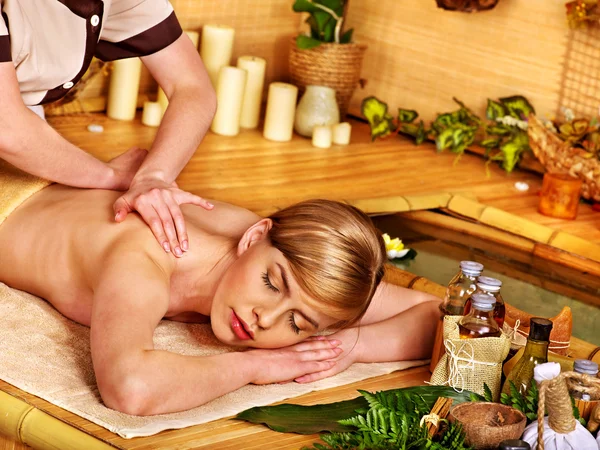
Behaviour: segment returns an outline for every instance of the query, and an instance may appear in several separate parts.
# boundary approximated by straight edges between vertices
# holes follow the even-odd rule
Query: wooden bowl
[[[516,409],[499,403],[481,402],[462,403],[452,409],[449,416],[449,420],[459,422],[462,426],[466,434],[466,443],[471,446],[477,449],[488,450],[495,450],[502,441],[510,439],[517,439],[521,437],[526,425],[526,418],[524,414]]]

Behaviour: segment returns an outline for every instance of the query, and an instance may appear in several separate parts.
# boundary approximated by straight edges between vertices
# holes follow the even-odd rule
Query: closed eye
[[[264,284],[265,284],[266,287],[274,292],[278,293],[280,292],[271,282],[269,276],[268,271],[264,272],[263,272],[261,276]]]

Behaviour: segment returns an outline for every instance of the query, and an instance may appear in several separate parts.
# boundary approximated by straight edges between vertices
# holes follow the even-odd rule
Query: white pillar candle
[[[133,120],[135,116],[136,110],[141,71],[141,62],[139,58],[131,58],[114,61],[110,80],[107,108],[107,115],[111,118],[121,120]]]
[[[312,145],[319,148],[330,148],[332,144],[332,127],[327,125],[320,125],[313,128]]]
[[[231,27],[220,25],[209,24],[204,26],[202,30],[202,37],[200,54],[213,86],[217,86],[219,72],[222,67],[230,64],[232,55],[235,30]]]
[[[266,139],[279,142],[290,141],[292,137],[298,90],[296,86],[287,83],[273,82],[269,86],[267,105],[263,134]]]
[[[333,126],[333,131],[332,129],[333,137],[333,143],[340,145],[347,145],[350,143],[351,133],[351,127],[350,123],[346,122],[342,122]]]
[[[163,116],[168,106],[168,99],[162,88],[159,87],[157,93],[157,101],[161,106]],[[199,33],[195,31],[185,31],[185,32],[192,42],[195,48],[198,49],[199,39]]]
[[[161,122],[163,113],[161,105],[157,102],[152,102],[148,101],[144,103],[142,118],[142,124],[153,127],[158,127]]]
[[[253,129],[258,127],[263,92],[266,67],[266,60],[262,58],[251,56],[242,56],[238,58],[237,66],[242,69],[246,70],[248,74],[243,101],[240,125],[243,128]]]
[[[210,129],[217,134],[228,136],[234,136],[239,133],[242,105],[247,76],[247,72],[243,69],[229,66],[224,66],[220,71],[216,90],[217,100],[217,109]]]

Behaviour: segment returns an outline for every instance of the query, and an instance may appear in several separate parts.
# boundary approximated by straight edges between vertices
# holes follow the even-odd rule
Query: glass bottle
[[[477,278],[483,270],[483,265],[473,261],[461,261],[459,271],[449,282],[443,301],[440,305],[440,319],[437,326],[430,367],[432,373],[445,351],[443,339],[443,324],[445,315],[463,315],[464,303],[469,296],[475,291]]]
[[[461,339],[468,339],[490,337],[497,337],[501,335],[501,331],[493,316],[494,312],[495,298],[489,295],[480,293],[472,295],[471,309],[468,315],[461,318],[458,324],[459,328],[459,334]]]
[[[531,450],[531,446],[528,442],[518,439],[514,439],[512,440],[506,440],[501,442],[497,450]]]
[[[519,359],[507,377],[502,388],[502,392],[510,396],[510,383],[512,381],[520,394],[525,394],[531,385],[534,373],[534,367],[539,364],[548,362],[548,349],[550,334],[552,327],[552,322],[547,319],[535,317],[530,320],[530,330],[523,356]]]
[[[597,377],[599,370],[598,364],[593,361],[584,359],[577,359],[574,363],[574,371],[581,374],[585,374],[589,375],[593,377]],[[591,398],[590,394],[584,393],[578,390],[573,390],[570,392],[572,397],[586,401],[597,400]]]
[[[495,278],[484,276],[480,276],[477,278],[476,289],[473,295],[479,293],[484,293],[492,296],[496,299],[496,303],[494,311],[494,318],[501,329],[503,327],[505,316],[505,304],[502,296],[500,292],[502,284],[501,280]],[[464,315],[468,314],[471,303],[470,298],[465,302]]]

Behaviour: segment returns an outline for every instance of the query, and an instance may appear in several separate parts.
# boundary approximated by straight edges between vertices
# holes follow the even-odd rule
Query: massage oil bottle
[[[447,287],[444,299],[440,306],[440,319],[437,327],[430,367],[432,373],[444,352],[443,331],[444,315],[463,315],[464,307],[466,299],[475,291],[477,278],[483,270],[483,265],[473,261],[461,261],[458,273],[452,278]]]
[[[501,331],[493,316],[495,301],[494,297],[482,293],[474,294],[471,299],[472,300],[471,307],[469,314],[461,318],[458,324],[459,328],[459,334],[461,339],[469,339],[489,337],[500,337]]]
[[[519,393],[525,395],[531,384],[534,373],[534,366],[548,362],[548,349],[550,334],[552,327],[552,322],[547,319],[534,317],[530,321],[530,330],[523,356],[518,361],[510,372],[506,379],[501,392],[510,395],[510,383],[513,382]]]

